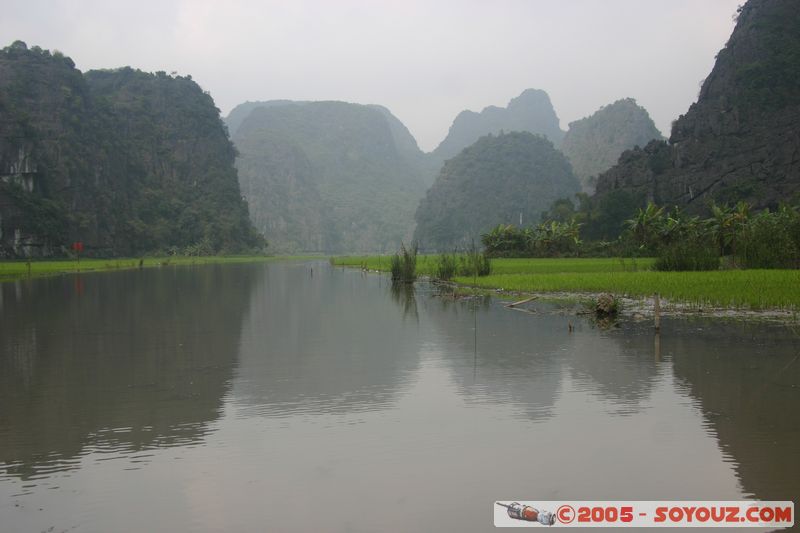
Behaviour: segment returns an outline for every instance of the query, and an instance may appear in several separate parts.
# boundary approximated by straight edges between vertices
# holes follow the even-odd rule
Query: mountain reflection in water
[[[54,278],[0,285],[0,503],[1,522],[12,530],[76,529],[95,531],[186,530],[318,530],[323,515],[325,531],[485,531],[491,527],[491,503],[498,499],[791,499],[800,492],[800,468],[797,457],[800,368],[798,337],[785,327],[720,321],[664,320],[657,352],[651,323],[626,322],[606,331],[549,303],[530,303],[531,313],[511,311],[495,298],[447,298],[428,283],[393,287],[387,277],[335,268],[323,262],[169,268]]]

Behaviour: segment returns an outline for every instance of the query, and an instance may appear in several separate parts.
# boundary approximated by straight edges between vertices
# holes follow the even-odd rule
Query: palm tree
[[[734,221],[733,216],[733,209],[726,205],[721,207],[712,203],[711,208],[712,217],[710,220],[710,228],[715,240],[719,247],[720,255],[725,255],[725,252],[732,244],[734,236],[733,227]]]
[[[582,224],[578,222],[576,217],[572,217],[568,222],[562,224],[562,233],[563,237],[566,241],[565,245],[566,251],[573,252],[577,252],[581,244],[580,233],[580,228]]]
[[[734,265],[736,264],[737,248],[741,248],[742,243],[746,247],[747,238],[747,234],[749,230],[751,218],[750,211],[750,206],[747,202],[739,201],[733,211],[731,227],[732,232],[731,241],[731,247]]]
[[[625,224],[632,233],[634,237],[641,247],[650,248],[655,244],[655,238],[660,232],[663,220],[664,207],[659,208],[650,201],[644,209],[640,208],[634,218],[625,221]]]

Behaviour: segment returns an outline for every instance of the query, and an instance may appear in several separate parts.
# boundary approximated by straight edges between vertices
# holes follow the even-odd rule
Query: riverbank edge
[[[490,283],[479,285],[470,284],[471,278],[455,278],[451,281],[443,282],[423,274],[418,280],[451,287],[464,294],[490,294],[503,299],[519,299],[531,297],[544,301],[565,302],[574,302],[582,305],[590,303],[602,294],[611,293],[621,302],[620,317],[636,320],[653,320],[655,313],[653,296],[658,290],[654,288],[651,295],[630,295],[611,290],[605,291],[583,291],[555,290],[551,291],[516,289],[505,289]],[[797,324],[800,320],[800,305],[790,308],[770,306],[754,309],[743,306],[727,306],[708,303],[700,303],[661,296],[660,301],[660,315],[666,317],[683,317],[712,318],[777,322],[784,324]],[[337,260],[347,260],[347,257],[333,257],[330,262],[335,266],[359,269],[375,273],[384,274],[390,271],[388,267],[380,269],[365,269],[347,262],[337,263]]]
[[[39,260],[27,262],[22,260],[0,261],[0,283],[12,282],[38,278],[75,274],[84,274],[144,268],[246,263],[298,260],[326,260],[326,256],[272,256],[262,255],[243,256],[234,255],[230,256],[174,256],[131,258],[85,259],[78,261],[73,259],[61,260]]]
[[[783,324],[797,324],[800,320],[800,316],[797,311],[779,308],[751,309],[710,305],[703,305],[660,298],[660,316],[679,318],[709,318],[773,322]],[[586,292],[552,291],[553,292],[507,290],[495,288],[478,287],[456,282],[446,282],[464,294],[488,294],[510,301],[531,298],[535,301],[578,304],[579,312],[573,314],[592,314],[587,311],[600,295],[609,293],[597,292]],[[643,296],[636,297],[613,294],[620,304],[619,317],[640,321],[652,321],[655,317],[655,301],[653,297]],[[425,276],[419,280],[440,284],[442,283]],[[524,307],[515,309],[525,310]]]

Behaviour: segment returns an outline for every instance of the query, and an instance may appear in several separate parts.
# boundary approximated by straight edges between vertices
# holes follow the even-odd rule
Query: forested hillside
[[[580,185],[564,155],[546,138],[526,132],[515,132],[506,134],[485,136],[445,163],[436,181],[421,203],[416,213],[417,226],[415,236],[424,250],[447,250],[470,243],[473,238],[477,244],[480,240],[480,234],[501,223],[518,223],[521,215],[524,225],[539,221],[542,213],[558,198],[569,197],[580,190]]]
[[[17,42],[0,51],[0,253],[9,256],[61,254],[74,240],[83,242],[87,253],[102,255],[128,255],[159,251],[191,249],[195,253],[233,252],[263,247],[263,241],[249,223],[246,204],[242,200],[233,166],[235,154],[213,101],[190,77],[173,77],[164,73],[148,74],[128,68],[82,74],[68,57]]]

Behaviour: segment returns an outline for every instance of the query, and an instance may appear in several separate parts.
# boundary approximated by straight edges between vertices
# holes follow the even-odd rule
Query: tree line
[[[713,270],[721,268],[800,268],[800,205],[782,205],[773,210],[766,209],[756,213],[746,201],[732,205],[710,205],[709,216],[692,215],[677,207],[671,209],[651,203],[637,209],[619,225],[618,236],[609,240],[593,238],[591,210],[576,211],[570,200],[558,200],[543,217],[544,222],[532,227],[519,227],[512,225],[499,225],[480,237],[487,254],[492,257],[648,256],[657,258],[655,268],[659,270]]]

